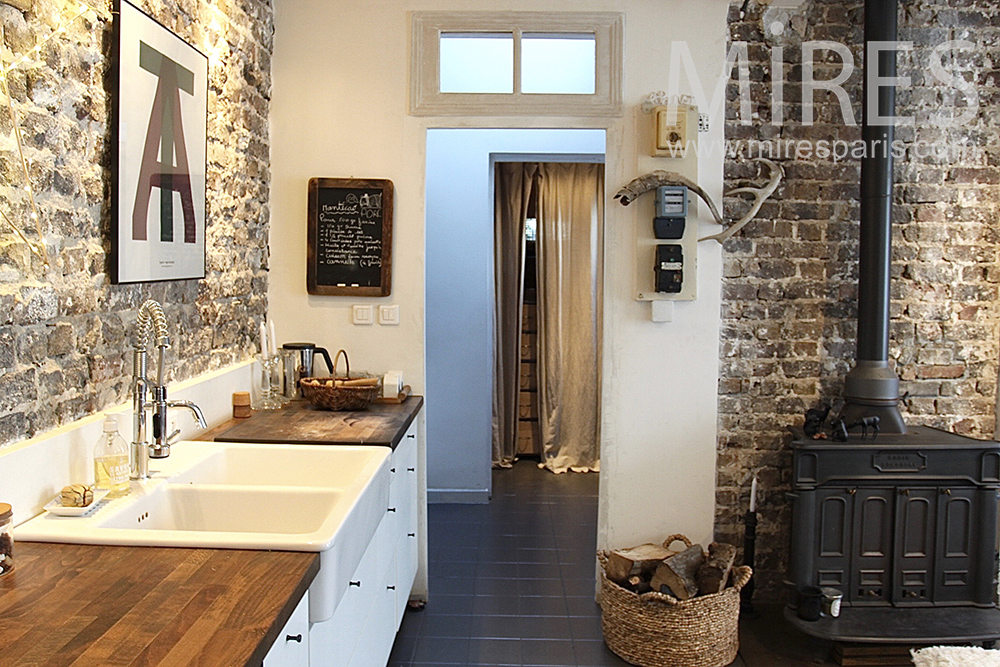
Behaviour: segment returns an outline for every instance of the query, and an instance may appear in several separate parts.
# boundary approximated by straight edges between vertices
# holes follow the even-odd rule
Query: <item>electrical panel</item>
[[[656,189],[654,204],[655,208],[655,216],[653,221],[654,237],[658,239],[681,239],[685,233],[687,212],[688,188],[684,186],[661,186]]]
[[[680,292],[683,284],[683,251],[681,246],[677,244],[661,244],[656,247],[656,264],[654,268],[655,276],[655,291],[659,293],[668,293],[675,294]]]
[[[655,188],[655,197],[640,199],[639,218],[641,222],[637,232],[636,283],[636,300],[653,302],[676,301],[691,301],[697,298],[697,273],[699,224],[696,198],[688,188],[668,181]],[[642,126],[650,136],[643,139],[652,143],[652,156],[641,160],[639,173],[648,173],[658,170],[674,173],[698,183],[698,147],[699,115],[697,107],[689,104],[650,107],[654,122]],[[655,306],[651,312],[653,321],[670,321],[657,318]]]

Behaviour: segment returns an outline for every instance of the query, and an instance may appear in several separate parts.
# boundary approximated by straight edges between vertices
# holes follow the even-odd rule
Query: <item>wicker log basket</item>
[[[381,383],[378,377],[365,373],[358,373],[351,377],[349,359],[345,350],[340,349],[334,359],[334,377],[316,377],[302,378],[299,382],[304,397],[315,406],[323,409],[339,411],[365,410],[381,392]],[[342,355],[345,360],[345,376],[337,376],[337,366]],[[361,383],[362,379],[370,382]]]
[[[738,626],[740,606],[740,591],[752,576],[751,568],[743,565],[732,570],[732,585],[718,593],[698,596],[685,601],[655,591],[639,594],[622,587],[607,578],[604,571],[607,564],[607,552],[598,552],[601,568],[601,590],[602,628],[605,641],[611,650],[629,663],[643,667],[725,667],[736,659],[739,647]],[[665,548],[678,539],[690,547],[691,543],[684,535],[671,535],[664,543]]]

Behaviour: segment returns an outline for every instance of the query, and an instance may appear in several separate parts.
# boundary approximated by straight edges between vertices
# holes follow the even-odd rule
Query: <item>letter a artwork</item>
[[[180,91],[194,96],[194,73],[172,60],[140,40],[139,67],[159,77],[145,139],[138,184],[132,218],[132,240],[147,240],[147,214],[153,187],[160,190],[159,218],[160,224],[160,241],[173,242],[173,192],[180,195],[184,224],[184,243],[195,243],[197,229],[188,160],[182,121]]]

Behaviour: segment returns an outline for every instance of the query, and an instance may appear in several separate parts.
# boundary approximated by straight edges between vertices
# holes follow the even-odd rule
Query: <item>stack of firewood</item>
[[[654,591],[672,596],[680,600],[687,600],[699,595],[718,593],[727,586],[737,549],[731,544],[713,542],[709,545],[707,556],[700,544],[690,544],[682,552],[669,549],[669,543],[663,545],[645,544],[625,549],[615,550],[608,553],[605,575],[610,580],[639,594]]]

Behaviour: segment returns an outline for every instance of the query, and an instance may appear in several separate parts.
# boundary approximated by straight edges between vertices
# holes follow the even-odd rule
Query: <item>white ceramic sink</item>
[[[174,477],[171,481],[201,484],[231,484],[263,486],[322,487],[346,487],[355,482],[360,471],[370,461],[373,447],[329,447],[310,445],[290,446],[234,444],[214,451]]]
[[[266,549],[321,552],[320,571],[310,588],[310,620],[317,623],[330,617],[386,510],[389,500],[389,451],[388,447],[254,444],[183,441],[173,445],[170,458],[151,461],[151,479],[134,483],[127,497],[104,501],[83,517],[60,517],[45,513],[16,527],[15,540],[115,545]]]
[[[315,488],[247,487],[239,486],[177,484],[159,485],[152,493],[140,498],[126,508],[111,515],[96,527],[148,532],[161,531],[212,533],[243,533],[247,541],[286,540],[281,536],[297,536],[314,535],[318,541],[334,527],[325,525],[340,518],[337,505],[346,495],[338,490]],[[236,536],[222,536],[222,539],[236,540]]]

